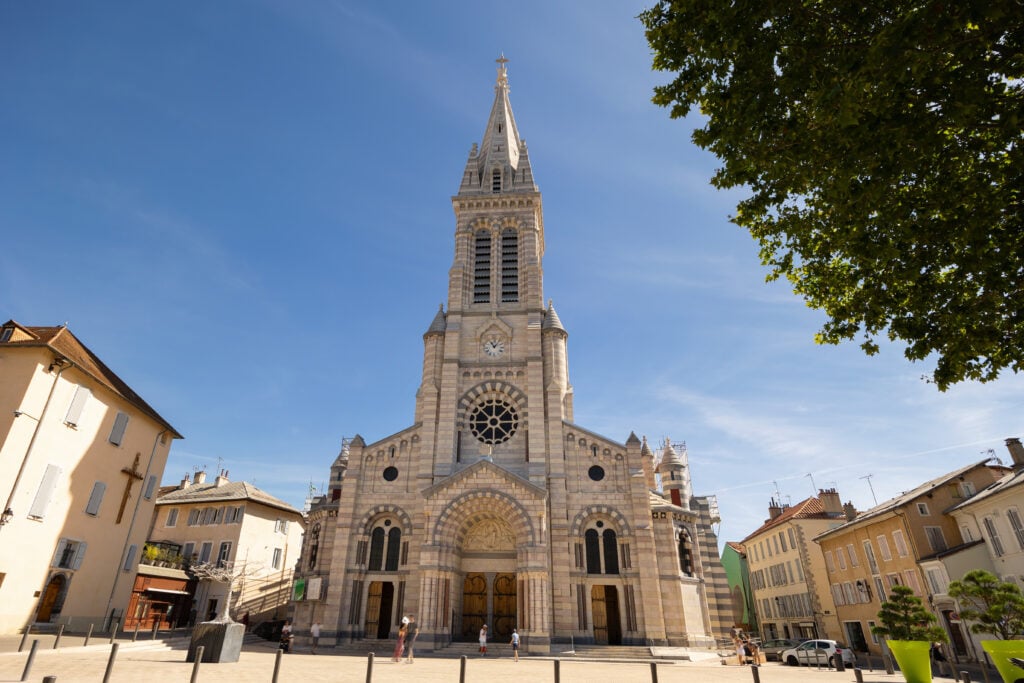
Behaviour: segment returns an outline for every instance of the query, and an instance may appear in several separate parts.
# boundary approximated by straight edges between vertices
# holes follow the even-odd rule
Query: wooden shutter
[[[121,445],[129,419],[129,417],[126,413],[118,412],[111,432],[109,438],[109,442],[115,445]]]
[[[29,516],[35,518],[40,519],[44,518],[45,514],[58,480],[63,470],[59,466],[48,464],[29,512]]]
[[[65,423],[72,426],[78,426],[83,411],[86,404],[91,395],[91,391],[87,388],[82,386],[78,386],[65,418]]]
[[[57,544],[56,551],[53,557],[51,564],[52,567],[57,567],[69,541],[65,538],[61,538]]]
[[[146,486],[144,496],[145,499],[148,500],[152,498],[156,482],[156,475],[151,475],[148,480]]]
[[[106,485],[102,482],[95,482],[94,486],[85,510],[86,513],[93,516],[97,515],[105,492]]]
[[[87,543],[83,541],[79,541],[76,551],[71,563],[71,569],[78,569],[83,561],[87,545]]]
[[[134,563],[135,555],[137,551],[137,545],[132,543],[129,547],[126,553],[123,569],[125,571],[130,571],[133,567]]]

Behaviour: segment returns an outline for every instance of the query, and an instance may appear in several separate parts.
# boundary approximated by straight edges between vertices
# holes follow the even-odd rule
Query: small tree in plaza
[[[925,608],[921,599],[915,596],[912,589],[906,586],[898,585],[892,588],[889,600],[883,602],[877,616],[880,624],[871,628],[873,634],[897,641],[913,641],[946,642],[948,638],[944,630],[936,624],[937,618]]]
[[[238,580],[256,574],[259,570],[259,565],[251,564],[245,564],[238,566],[230,562],[224,562],[212,563],[208,562],[192,565],[190,571],[198,580],[226,584],[227,589],[225,599],[219,615],[211,621],[221,623],[235,623],[230,614],[230,608],[232,600],[233,587]]]
[[[980,634],[987,633],[995,636],[1002,640],[1008,640],[1024,632],[1024,595],[1016,584],[1002,581],[992,573],[981,569],[970,571],[959,580],[950,583],[948,594],[959,602],[961,617],[971,622],[970,631]]]

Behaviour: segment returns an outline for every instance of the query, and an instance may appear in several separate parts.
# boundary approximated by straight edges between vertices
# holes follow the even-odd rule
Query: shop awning
[[[188,595],[189,591],[168,589],[156,588],[149,587],[144,589],[145,592],[152,592],[169,594],[184,595]]]

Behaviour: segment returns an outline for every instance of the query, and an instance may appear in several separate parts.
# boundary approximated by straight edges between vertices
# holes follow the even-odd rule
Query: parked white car
[[[845,666],[851,667],[855,666],[855,657],[853,651],[837,641],[816,639],[806,641],[794,648],[783,651],[781,655],[781,661],[785,664],[794,666],[801,665],[824,665],[835,667],[837,654],[841,657]]]

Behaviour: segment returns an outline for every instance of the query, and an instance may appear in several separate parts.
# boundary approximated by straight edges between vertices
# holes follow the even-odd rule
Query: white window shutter
[[[123,412],[118,412],[111,432],[109,438],[109,442],[115,445],[120,445],[123,440],[127,425],[129,421],[129,416]]]
[[[29,512],[29,516],[34,518],[41,519],[45,516],[46,511],[57,483],[62,471],[60,467],[55,465],[49,464],[46,469]]]
[[[68,543],[68,539],[62,537],[57,544],[56,551],[53,557],[51,564],[52,567],[57,567],[60,560]]]
[[[71,569],[78,569],[83,561],[87,545],[86,541],[80,541],[78,544],[75,555],[71,563]]]
[[[83,411],[86,404],[91,395],[91,391],[87,388],[82,386],[78,386],[65,418],[65,423],[74,426],[78,425]]]
[[[85,512],[90,515],[97,516],[105,491],[106,485],[102,482],[96,482],[89,499]]]
[[[156,482],[156,476],[152,475],[148,478],[147,482],[144,495],[145,499],[148,500],[152,498]]]

